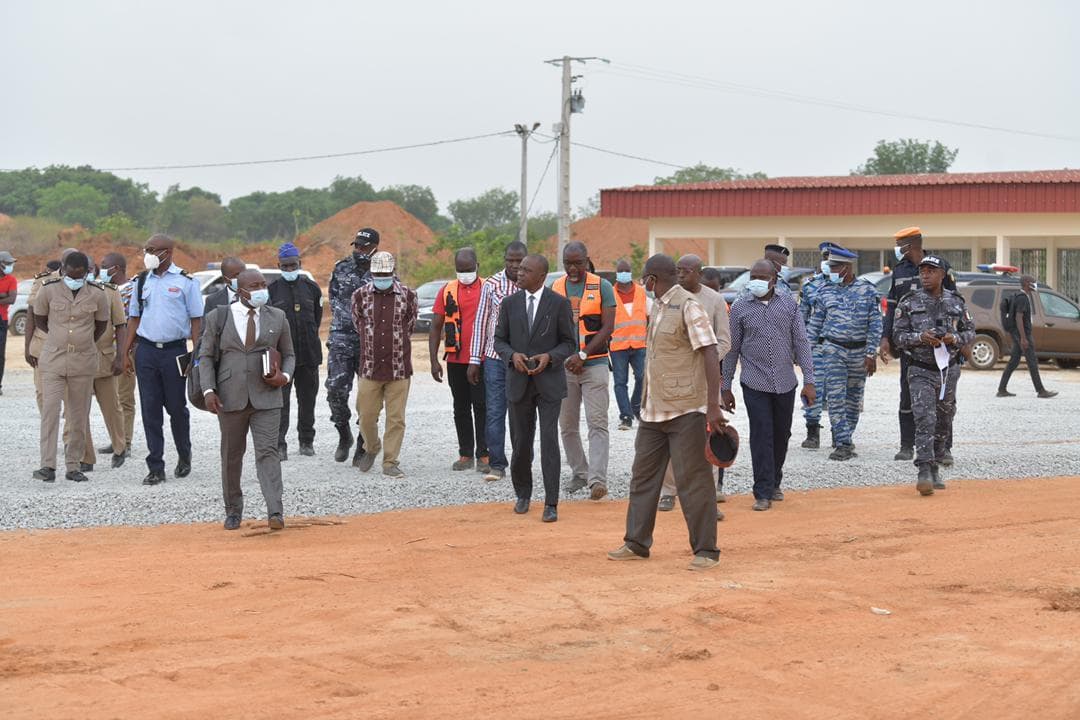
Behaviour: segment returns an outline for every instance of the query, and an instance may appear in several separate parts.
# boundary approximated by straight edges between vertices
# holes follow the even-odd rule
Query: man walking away
[[[416,293],[394,277],[395,259],[388,251],[374,253],[371,259],[371,282],[362,284],[354,293],[352,303],[352,319],[360,344],[359,377],[356,406],[365,451],[356,466],[364,473],[370,470],[379,451],[383,451],[382,474],[391,478],[402,478],[406,476],[399,464],[399,456],[405,433],[405,412],[413,369],[411,358],[411,336],[418,314]],[[385,407],[384,439],[378,438],[378,419]]]
[[[516,497],[514,512],[520,514],[528,513],[533,487],[532,464],[537,421],[539,415],[541,464],[545,495],[545,505],[542,522],[557,522],[560,460],[557,428],[561,403],[567,394],[565,361],[574,354],[578,345],[570,302],[544,285],[548,270],[548,261],[543,255],[528,255],[518,269],[518,284],[521,289],[501,303],[493,346],[501,361],[508,367],[506,391],[513,444],[511,475]]]
[[[599,500],[607,494],[607,472],[609,453],[608,409],[610,399],[608,345],[614,327],[616,300],[611,284],[588,270],[590,263],[586,246],[580,242],[570,242],[563,251],[563,263],[566,274],[552,285],[552,290],[570,301],[577,330],[580,351],[565,361],[567,373],[567,395],[560,410],[560,427],[564,453],[573,475],[568,491],[572,493],[588,485],[591,500]],[[590,452],[586,458],[581,438],[580,417],[582,404],[585,410]]]
[[[504,250],[504,268],[483,282],[469,349],[469,365],[466,377],[472,386],[482,385],[485,396],[485,438],[489,453],[489,468],[483,479],[487,481],[503,480],[509,463],[505,451],[505,439],[507,410],[506,387],[507,367],[494,350],[494,335],[501,303],[518,289],[517,282],[519,268],[527,253],[527,246],[519,241],[511,241]]]
[[[792,357],[799,364],[803,378],[802,396],[805,404],[812,404],[815,398],[812,356],[801,315],[793,298],[787,293],[776,292],[776,274],[774,264],[764,259],[753,264],[748,290],[751,298],[739,297],[731,308],[731,349],[723,361],[723,408],[731,412],[736,407],[732,387],[736,366],[742,362],[740,378],[750,426],[750,445],[754,479],[754,511],[767,511],[781,485],[793,415],[795,391],[798,384],[792,367]]]
[[[960,294],[943,288],[948,265],[938,256],[926,255],[919,262],[921,286],[901,299],[895,312],[894,333],[897,348],[909,354],[908,379],[916,428],[915,440],[916,444],[915,464],[918,469],[917,490],[923,495],[932,495],[935,489],[945,489],[938,470],[951,437],[956,405],[955,395],[960,372],[961,348],[974,340],[975,328]]]
[[[16,259],[7,251],[0,251],[0,395],[3,395],[2,386],[5,366],[6,342],[9,323],[9,306],[16,301],[18,294],[18,282],[14,275],[14,270]]]
[[[135,359],[144,431],[148,447],[146,461],[149,471],[142,483],[146,485],[155,485],[165,481],[164,459],[163,410],[168,412],[178,459],[174,474],[179,479],[191,473],[192,452],[190,434],[190,419],[186,401],[186,382],[178,367],[177,359],[187,353],[187,338],[194,345],[201,333],[203,303],[199,282],[171,262],[175,243],[169,236],[157,234],[148,239],[144,252],[144,263],[147,269],[138,275],[129,310],[129,329],[123,356],[126,370],[131,364],[130,349],[137,340]]]
[[[301,263],[299,250],[293,243],[285,243],[279,249],[278,254],[281,276],[269,285],[270,304],[283,311],[288,322],[296,359],[295,368],[288,384],[282,388],[282,403],[278,441],[280,460],[287,460],[287,436],[291,422],[290,415],[291,395],[295,387],[298,410],[297,429],[300,456],[314,456],[313,446],[315,435],[315,404],[319,388],[319,368],[323,359],[319,333],[323,311],[323,293],[316,283],[300,273]]]
[[[647,344],[648,358],[640,424],[637,431],[624,541],[623,546],[607,554],[610,560],[635,560],[649,557],[664,469],[670,461],[674,465],[681,505],[688,529],[694,558],[687,569],[706,570],[719,565],[719,550],[716,545],[717,512],[711,469],[705,457],[706,426],[715,429],[726,423],[719,405],[720,361],[710,318],[693,295],[677,284],[675,263],[667,255],[653,255],[644,267],[644,286],[655,294]]]
[[[1008,301],[1008,310],[1005,318],[1006,328],[1012,339],[1012,347],[1010,359],[1000,380],[996,397],[1014,397],[1015,393],[1008,392],[1007,386],[1012,374],[1019,365],[1021,354],[1024,356],[1037,396],[1044,399],[1056,396],[1059,392],[1047,390],[1042,383],[1038,366],[1038,360],[1032,332],[1030,295],[1038,287],[1035,278],[1030,275],[1023,275],[1021,279],[1021,292],[1014,294]]]
[[[628,260],[620,259],[616,266],[616,308],[614,326],[609,348],[614,382],[614,391],[620,415],[619,430],[630,430],[639,414],[644,370],[647,323],[651,303],[642,286],[633,282],[631,266]],[[634,374],[634,388],[631,395],[628,391],[630,369]]]
[[[452,471],[464,471],[476,467],[478,472],[485,474],[490,471],[486,434],[486,417],[484,388],[479,384],[470,384],[468,377],[471,345],[483,282],[478,273],[478,260],[473,248],[462,248],[455,255],[456,278],[439,290],[433,309],[433,318],[429,334],[429,352],[432,378],[442,383],[443,369],[438,357],[440,343],[445,345],[446,374],[453,400],[453,415],[458,443],[458,458],[452,465]]]
[[[226,513],[225,530],[239,529],[243,514],[241,477],[249,430],[254,448],[257,475],[267,508],[268,524],[271,530],[284,530],[281,468],[277,445],[283,387],[290,382],[295,360],[292,341],[285,313],[269,305],[269,294],[264,277],[258,270],[243,270],[238,277],[238,301],[218,307],[206,320],[207,329],[200,346],[198,367],[191,372],[198,372],[207,410],[217,415],[221,434],[220,446],[223,495]],[[264,356],[273,349],[280,357],[271,359],[269,374],[264,374]]]

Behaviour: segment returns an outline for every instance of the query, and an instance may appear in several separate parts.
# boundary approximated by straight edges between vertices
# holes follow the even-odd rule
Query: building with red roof
[[[779,178],[609,189],[601,191],[601,216],[649,220],[649,253],[661,252],[671,241],[687,238],[707,238],[709,265],[748,265],[761,256],[764,244],[779,243],[792,250],[792,266],[815,266],[819,242],[830,240],[859,252],[859,272],[878,270],[893,263],[894,232],[914,224],[922,228],[925,247],[946,257],[957,270],[973,270],[980,262],[1014,265],[1076,298],[1080,293],[1080,170],[1053,171]]]

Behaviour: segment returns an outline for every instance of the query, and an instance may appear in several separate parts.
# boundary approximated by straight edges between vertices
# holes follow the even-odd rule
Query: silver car
[[[12,334],[21,336],[25,334],[29,311],[28,302],[29,294],[34,281],[32,278],[19,281],[17,288],[17,297],[14,303],[9,306],[9,330]]]

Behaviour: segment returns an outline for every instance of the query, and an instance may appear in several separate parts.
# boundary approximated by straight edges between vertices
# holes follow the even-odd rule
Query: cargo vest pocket
[[[692,375],[686,374],[681,374],[677,375],[663,375],[661,379],[661,397],[665,399],[672,400],[696,397],[694,379]]]

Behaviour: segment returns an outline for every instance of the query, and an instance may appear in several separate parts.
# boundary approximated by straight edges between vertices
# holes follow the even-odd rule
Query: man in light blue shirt
[[[137,341],[135,362],[144,432],[148,447],[146,461],[149,471],[142,484],[155,485],[165,481],[164,459],[163,411],[168,411],[173,439],[178,455],[175,478],[187,477],[191,469],[190,419],[186,401],[186,380],[179,370],[177,359],[188,353],[187,338],[191,339],[193,347],[202,330],[203,302],[199,282],[171,262],[175,242],[167,236],[158,234],[151,237],[144,248],[144,263],[147,269],[136,276],[129,308],[129,330],[123,355],[126,372],[131,362],[129,352],[133,343]]]

